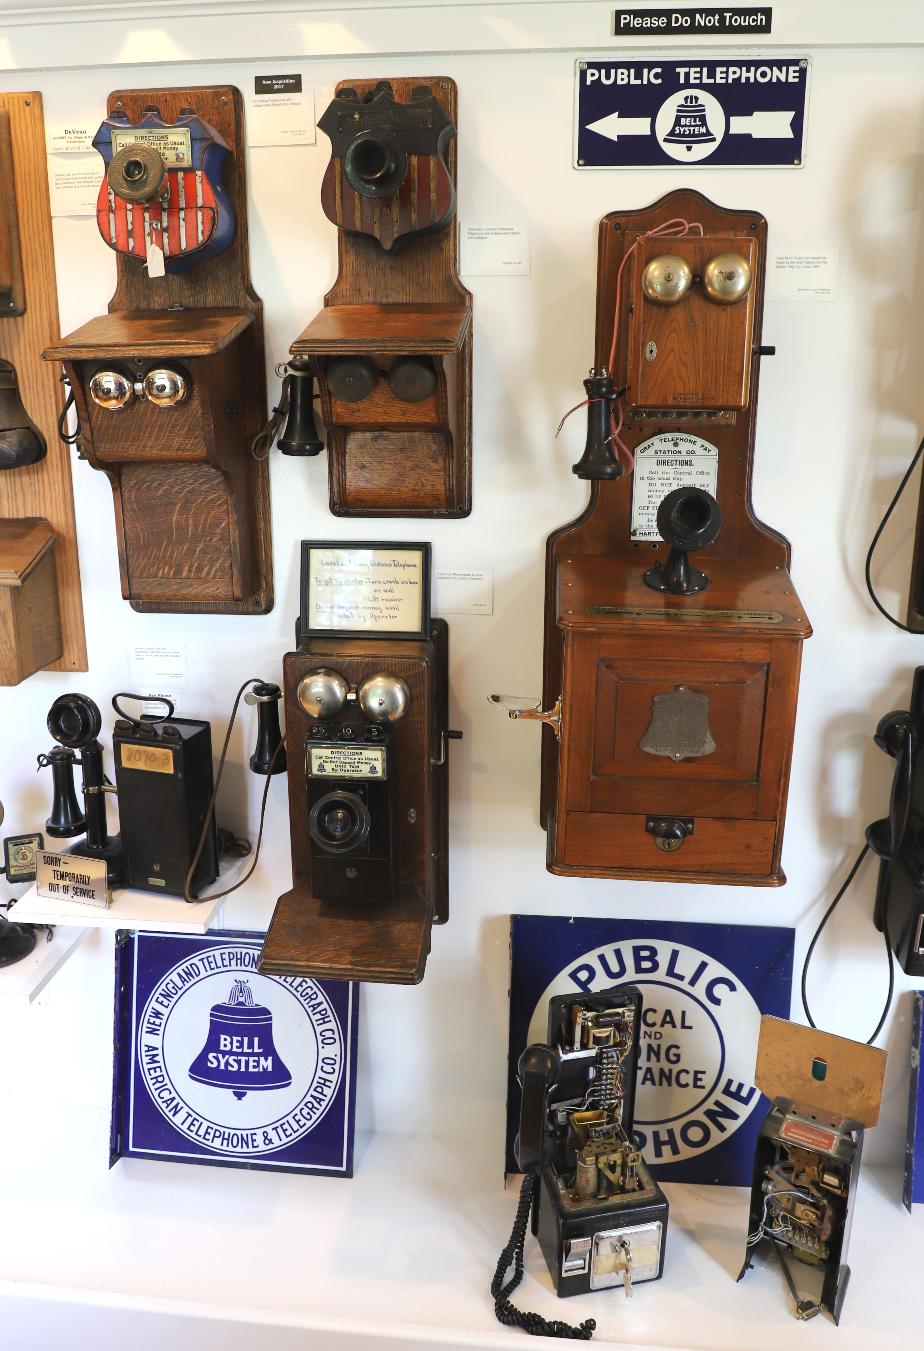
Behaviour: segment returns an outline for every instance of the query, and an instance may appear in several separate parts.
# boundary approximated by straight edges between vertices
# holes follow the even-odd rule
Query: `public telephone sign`
[[[800,167],[803,162],[809,62],[805,57],[766,58],[758,56],[745,59],[685,57],[681,60],[578,61],[576,67],[575,166],[581,168],[694,166],[701,167]]]

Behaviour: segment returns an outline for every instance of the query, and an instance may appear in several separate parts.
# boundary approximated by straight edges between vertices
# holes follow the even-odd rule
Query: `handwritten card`
[[[307,629],[349,632],[384,632],[396,634],[420,633],[426,622],[426,555],[421,546],[406,547],[385,545],[372,547],[312,545],[308,548],[303,616]]]

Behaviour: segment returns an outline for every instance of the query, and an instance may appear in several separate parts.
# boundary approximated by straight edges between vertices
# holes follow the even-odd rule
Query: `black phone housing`
[[[123,852],[125,886],[182,897],[188,872],[200,837],[214,786],[210,723],[201,720],[173,718],[168,721],[148,724],[118,718],[113,730],[113,750]],[[218,843],[214,815],[190,886],[193,896],[218,877]]]
[[[917,977],[924,977],[924,666],[915,669],[909,715],[912,730],[910,776],[910,810],[907,816],[908,823],[894,859],[881,857],[874,915],[876,925],[881,931],[887,918],[890,941],[896,957],[905,973]],[[900,755],[896,764],[896,782],[892,795],[901,791],[902,760]]]
[[[574,1173],[576,1154],[566,1147],[566,1136],[546,1140],[547,1157],[540,1174],[538,1202],[533,1211],[533,1231],[537,1237],[559,1297],[565,1297],[624,1285],[620,1272],[605,1272],[607,1250],[612,1241],[628,1240],[635,1255],[637,1242],[656,1257],[643,1268],[647,1274],[633,1274],[633,1284],[662,1277],[669,1212],[668,1200],[642,1161],[638,1170],[639,1187],[636,1191],[599,1200],[578,1198],[565,1181]],[[561,1048],[567,1045],[570,1012],[576,1004],[591,1012],[628,1006],[633,1012],[632,1046],[623,1063],[624,1087],[621,1125],[631,1139],[634,1125],[636,1075],[641,1027],[642,996],[637,987],[625,986],[585,996],[564,995],[553,997],[549,1006],[548,1045]],[[584,1095],[595,1058],[595,1050],[562,1052],[560,1076],[548,1096],[548,1108]]]

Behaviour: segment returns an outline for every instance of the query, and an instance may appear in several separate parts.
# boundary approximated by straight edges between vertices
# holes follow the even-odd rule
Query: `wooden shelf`
[[[660,545],[658,552],[644,548],[635,551],[635,566],[623,555],[579,555],[560,559],[558,567],[558,623],[565,628],[585,629],[624,623],[652,624],[660,631],[667,629],[699,632],[713,627],[726,634],[733,630],[758,634],[810,637],[812,630],[787,570],[744,559],[709,556],[709,549],[689,555],[692,564],[710,575],[710,587],[696,595],[678,596],[654,590],[643,583],[644,572],[658,560],[667,558],[667,545]],[[595,607],[623,607],[650,612],[646,615],[589,613]],[[757,611],[782,616],[779,620],[748,619]],[[686,618],[702,613],[703,619]],[[736,623],[735,612],[742,616]]]
[[[218,308],[214,309],[116,311],[93,319],[45,350],[44,357],[48,360],[89,360],[115,357],[122,348],[125,356],[153,357],[167,355],[191,358],[211,356],[225,349],[253,320],[253,314],[243,309]]]
[[[333,305],[321,310],[289,348],[294,355],[330,354],[350,354],[367,351],[401,354],[429,353],[447,354],[459,351],[471,326],[471,307],[462,305],[393,303],[382,304]]]
[[[422,977],[429,949],[430,927],[428,902],[418,887],[403,885],[392,903],[360,905],[318,900],[305,885],[296,887],[279,898],[261,954],[259,969],[269,974],[314,976],[329,979],[354,979],[360,966],[366,979],[402,984],[417,984]]]

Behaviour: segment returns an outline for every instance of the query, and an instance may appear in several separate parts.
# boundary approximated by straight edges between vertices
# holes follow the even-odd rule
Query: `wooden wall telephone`
[[[0,93],[0,685],[14,685],[38,669],[86,670],[86,656],[72,488],[67,448],[56,440],[55,427],[63,396],[54,373],[37,358],[45,344],[58,337],[58,313],[41,94],[35,93]]]
[[[293,887],[279,899],[261,954],[260,969],[271,973],[406,984],[422,980],[430,947],[431,926],[448,920],[448,742],[462,735],[448,729],[448,625],[429,615],[429,545],[374,545],[388,555],[426,556],[426,577],[416,632],[328,632],[308,626],[315,607],[309,602],[311,557],[355,557],[368,546],[304,543],[303,553],[302,611],[297,630],[297,647],[283,661]]]
[[[229,86],[114,92],[94,143],[106,165],[96,213],[101,236],[117,256],[117,286],[107,313],[44,350],[46,360],[64,362],[80,418],[84,458],[108,475],[113,491],[123,596],[139,611],[262,614],[273,607],[268,475],[265,463],[251,455],[251,443],[266,418],[262,303],[251,287],[247,241],[242,97]]]
[[[459,517],[471,511],[471,407],[472,297],[458,279],[455,216],[456,147],[456,84],[450,79],[343,80],[318,125],[330,138],[332,153],[322,187],[322,208],[338,229],[339,276],[323,302],[325,306],[290,347],[294,359],[288,367],[291,417],[279,447],[287,454],[316,454],[322,449],[311,417],[312,377],[317,377],[328,445],[330,508],[336,515]]]
[[[595,363],[586,385],[588,400],[588,447],[573,472],[592,483],[589,505],[576,521],[552,533],[547,542],[543,705],[539,708],[507,705],[511,716],[543,721],[542,820],[548,834],[547,867],[560,874],[770,885],[785,882],[780,860],[802,644],[811,631],[789,575],[790,544],[753,516],[750,493],[765,266],[767,222],[756,213],[721,209],[697,192],[680,189],[644,210],[611,213],[600,224]]]

